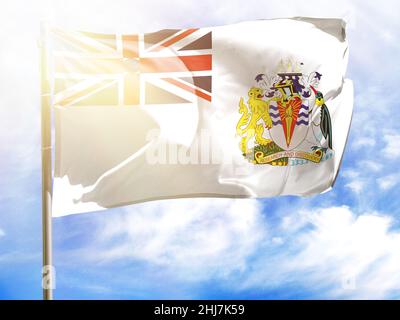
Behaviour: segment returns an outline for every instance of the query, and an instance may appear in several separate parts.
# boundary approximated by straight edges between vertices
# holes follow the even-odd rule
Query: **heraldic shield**
[[[307,135],[309,127],[309,110],[308,101],[304,101],[304,103],[300,97],[290,95],[285,98],[283,102],[279,101],[272,101],[269,107],[269,112],[273,125],[269,130],[270,135],[273,141],[281,148],[285,150],[292,150],[300,145]]]

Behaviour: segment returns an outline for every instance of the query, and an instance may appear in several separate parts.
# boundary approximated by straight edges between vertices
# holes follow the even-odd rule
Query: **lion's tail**
[[[238,122],[236,127],[236,131],[237,135],[241,136],[245,133],[246,129],[242,129],[242,127],[248,123],[250,117],[248,108],[247,107],[243,100],[243,98],[241,98],[239,104],[239,113],[243,114],[242,115]]]

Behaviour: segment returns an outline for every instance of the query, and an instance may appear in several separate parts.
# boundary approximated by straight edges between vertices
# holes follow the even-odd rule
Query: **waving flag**
[[[352,112],[353,92],[351,81],[345,79],[348,51],[344,23],[340,19],[293,19],[261,20],[209,28],[169,29],[143,34],[103,34],[50,28],[45,39],[47,53],[46,72],[55,124],[55,161],[53,199],[53,216],[92,211],[151,200],[186,197],[268,197],[282,195],[312,195],[329,190],[336,178],[345,147]]]

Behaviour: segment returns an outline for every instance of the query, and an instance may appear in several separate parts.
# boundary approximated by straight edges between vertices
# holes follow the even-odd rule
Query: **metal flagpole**
[[[52,300],[53,296],[54,274],[54,269],[52,263],[52,217],[51,212],[52,190],[52,158],[51,135],[51,109],[50,90],[48,66],[47,40],[48,30],[46,25],[42,22],[41,27],[40,49],[41,79],[41,146],[42,168],[42,228],[43,250],[43,261],[42,278],[43,300]]]

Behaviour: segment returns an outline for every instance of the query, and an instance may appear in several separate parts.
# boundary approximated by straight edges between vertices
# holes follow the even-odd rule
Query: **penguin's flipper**
[[[321,131],[324,137],[324,138],[328,140],[328,145],[331,150],[332,148],[332,127],[330,114],[328,109],[325,104],[324,106],[323,104],[321,111]]]

